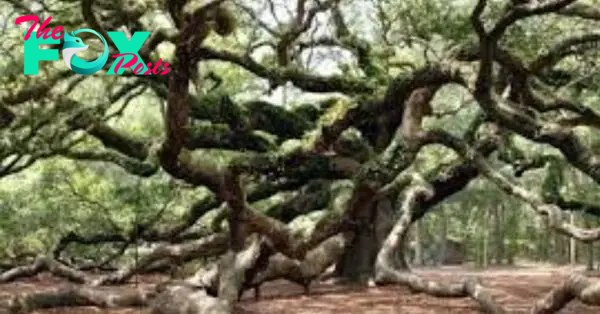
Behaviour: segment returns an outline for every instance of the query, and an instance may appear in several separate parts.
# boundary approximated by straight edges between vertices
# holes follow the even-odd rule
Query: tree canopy
[[[472,297],[488,313],[506,312],[477,280],[436,284],[411,273],[403,252],[410,225],[442,211],[452,216],[452,234],[476,246],[486,229],[479,217],[491,207],[505,208],[501,221],[513,229],[506,232],[514,255],[528,251],[544,226],[553,232],[588,244],[600,240],[600,228],[592,227],[600,216],[598,185],[600,181],[600,123],[597,68],[600,14],[599,1],[552,0],[540,1],[300,0],[219,0],[209,1],[1,0],[3,26],[0,61],[0,207],[0,257],[7,261],[0,283],[47,270],[80,285],[53,295],[58,301],[48,301],[47,295],[16,296],[6,308],[18,314],[44,307],[87,304],[107,306],[149,305],[157,313],[231,313],[240,292],[282,277],[307,288],[333,264],[335,276],[353,281],[408,285],[412,290],[442,297]],[[15,18],[25,15],[53,18],[47,27],[63,26],[67,32],[88,27],[103,35],[111,31],[152,32],[138,53],[145,62],[169,62],[170,71],[164,75],[137,75],[129,68],[121,75],[107,75],[114,57],[95,75],[78,75],[61,61],[40,61],[38,75],[24,75],[24,32],[32,25],[14,25]],[[185,282],[171,281],[150,292],[133,292],[114,299],[96,286],[124,283],[138,272],[200,260],[203,267]],[[575,298],[589,305],[600,305],[597,281],[575,274],[532,307],[532,313],[553,313]],[[97,37],[80,35],[90,48],[80,56],[94,60],[104,48]],[[586,228],[564,218],[566,212],[581,213]],[[99,277],[85,272],[98,268],[107,273]],[[120,52],[109,40],[109,57]],[[43,47],[62,50],[61,43]]]

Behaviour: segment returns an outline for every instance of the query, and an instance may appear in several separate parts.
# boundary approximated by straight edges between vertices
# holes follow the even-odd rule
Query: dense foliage
[[[413,264],[442,263],[448,240],[465,246],[465,261],[481,266],[528,260],[594,264],[594,243],[599,239],[600,123],[597,68],[600,12],[597,1],[510,1],[330,0],[192,1],[136,0],[128,1],[0,0],[3,26],[0,59],[0,230],[0,259],[7,268],[34,262],[35,257],[44,256],[70,270],[121,270],[92,284],[120,283],[147,268],[198,262],[201,266],[221,265],[217,297],[230,303],[239,291],[282,276],[306,287],[332,264],[336,275],[350,280],[405,283],[419,291],[433,293],[430,286],[393,268],[404,269],[403,239],[413,222],[416,227],[408,245]],[[30,25],[15,26],[13,21],[21,15],[53,16],[49,27],[62,26],[68,31],[89,27],[98,31],[153,32],[139,53],[144,60],[170,62],[172,69],[167,75],[105,75],[112,58],[98,74],[83,76],[69,70],[63,62],[40,62],[40,76],[24,76],[23,33]],[[469,282],[447,295],[479,297],[479,287]],[[103,48],[94,37],[81,37],[91,48],[80,56],[92,58]],[[223,275],[224,265],[244,270],[245,278]],[[296,274],[282,266],[269,277],[267,267],[279,263],[303,270]],[[481,300],[482,307],[495,313],[501,309]],[[555,306],[540,303],[537,314]],[[79,273],[79,282],[91,283]],[[111,55],[119,51],[110,44]]]

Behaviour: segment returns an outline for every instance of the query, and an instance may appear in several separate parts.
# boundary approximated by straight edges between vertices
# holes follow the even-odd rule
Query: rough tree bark
[[[259,256],[262,239],[255,237],[246,249],[236,254],[232,249],[221,257],[218,270],[219,276],[218,293],[218,297],[211,296],[201,287],[195,287],[185,282],[178,282],[170,283],[157,287],[159,294],[152,302],[152,314],[228,314],[232,313],[234,305],[244,282],[244,275],[246,271],[253,266]]]
[[[156,294],[152,291],[133,290],[121,291],[118,289],[109,290],[82,286],[74,286],[47,292],[35,292],[22,295],[13,296],[0,305],[0,314],[26,314],[40,309],[44,309],[62,307],[85,306],[94,306],[102,308],[131,307],[147,306],[149,302]]]
[[[201,239],[178,245],[163,245],[156,248],[149,254],[132,264],[123,267],[116,272],[110,274],[99,278],[91,284],[95,286],[123,283],[139,272],[153,263],[160,260],[167,259],[173,264],[178,265],[193,259],[203,257],[219,255],[227,250],[228,235],[221,233],[217,233]]]
[[[581,275],[573,274],[566,280],[555,288],[542,299],[536,302],[530,312],[533,314],[549,314],[556,313],[571,301],[576,299],[585,304],[599,306],[600,304],[600,280],[587,278]]]
[[[353,216],[349,217],[356,233],[354,240],[347,248],[342,258],[336,265],[336,275],[340,278],[351,282],[365,284],[374,274],[374,264],[381,245],[380,235],[388,233],[392,226],[389,219],[390,211],[385,202],[380,207],[372,187],[379,189],[389,181],[383,176],[373,178],[369,176],[364,182],[359,181],[357,190],[364,186],[364,193],[356,197],[356,202],[351,204]],[[424,143],[419,140],[422,132],[422,123],[425,117],[432,114],[431,101],[440,87],[439,85],[433,85],[414,90],[403,105],[403,110],[399,124],[392,140],[380,156],[383,161],[375,173],[388,171],[380,168],[391,167],[396,175],[409,166]],[[397,264],[408,267],[404,252],[398,252]],[[393,165],[391,158],[397,154],[402,154],[401,161]]]
[[[277,279],[282,278],[303,286],[305,294],[309,294],[309,287],[312,281],[320,277],[324,271],[341,257],[345,247],[352,236],[351,234],[339,234],[325,241],[315,248],[308,252],[305,258],[301,261],[291,259],[280,253],[273,255],[269,258],[268,265],[265,269],[254,276],[245,285],[246,289],[255,288],[255,298],[260,298],[260,287],[263,283]]]
[[[467,144],[449,134],[442,131],[438,131],[431,135],[437,137],[439,142],[453,149],[464,158],[474,161],[478,169],[488,179],[504,191],[521,199],[529,204],[541,215],[545,216],[549,226],[558,234],[565,235],[584,241],[589,242],[600,237],[600,229],[580,229],[564,221],[560,208],[553,204],[545,203],[542,197],[522,187],[517,183],[510,181],[500,173],[492,168],[485,158],[478,153]],[[537,314],[548,314],[557,312],[572,300],[577,299],[587,305],[600,305],[600,282],[596,279],[590,279],[577,274],[573,274],[561,284],[556,287],[544,298],[536,302],[530,313]]]
[[[66,278],[68,280],[75,283],[87,283],[92,280],[83,272],[71,268],[58,262],[51,258],[47,257],[39,257],[30,265],[19,266],[6,271],[6,272],[0,274],[0,283],[5,283],[13,281],[23,277],[27,277],[34,276],[42,272],[47,271],[58,277]]]
[[[423,198],[427,199],[433,197],[433,190],[429,187],[419,184],[410,188],[406,193],[404,201],[402,205],[402,216],[398,220],[383,245],[377,257],[376,268],[376,283],[380,285],[391,284],[396,283],[406,285],[414,292],[427,294],[439,297],[470,297],[479,304],[484,312],[498,314],[505,312],[479,283],[477,280],[466,280],[460,283],[447,284],[426,280],[406,269],[395,269],[393,263],[393,254],[394,250],[401,250],[405,242],[411,222],[411,218],[413,210]]]
[[[357,224],[357,228],[356,235],[336,265],[336,277],[356,283],[366,284],[373,273],[373,269],[374,259],[379,249],[379,244],[376,237],[375,228],[377,228],[375,222],[385,223],[375,218],[380,210],[371,208],[377,208],[378,204],[373,204],[361,211],[362,215],[358,214],[353,222]]]

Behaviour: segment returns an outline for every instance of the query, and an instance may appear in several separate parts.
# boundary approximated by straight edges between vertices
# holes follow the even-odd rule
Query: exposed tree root
[[[71,282],[96,286],[124,283],[134,275],[147,269],[161,266],[165,264],[178,265],[199,257],[208,256],[217,256],[227,250],[227,243],[228,237],[225,233],[216,234],[184,244],[174,245],[163,245],[157,248],[136,263],[126,266],[115,272],[97,279],[93,279],[85,273],[70,267],[48,257],[43,257],[37,258],[31,265],[18,266],[0,274],[0,283],[5,283],[13,281],[20,278],[34,276],[42,272],[47,271],[56,276],[65,278]]]
[[[259,298],[260,294],[260,285],[270,281],[282,278],[298,284],[304,287],[305,293],[309,294],[309,287],[311,282],[319,277],[327,268],[335,263],[341,256],[348,241],[348,236],[344,234],[339,234],[328,239],[315,248],[309,251],[306,256],[302,261],[291,259],[283,254],[279,253],[271,256],[268,261],[268,265],[265,269],[254,276],[251,281],[245,284],[246,289],[255,288],[255,298]]]
[[[219,263],[214,263],[206,266],[199,270],[192,276],[184,280],[183,281],[185,286],[190,286],[204,289],[209,294],[213,296],[217,296],[219,287]]]
[[[225,233],[216,234],[184,244],[174,245],[162,245],[149,254],[145,256],[135,263],[122,268],[116,272],[98,279],[91,284],[94,286],[122,283],[126,281],[140,271],[158,261],[169,258],[175,264],[180,264],[188,260],[205,256],[213,256],[218,255],[227,249],[227,243],[228,237]]]
[[[58,262],[51,258],[47,257],[39,257],[31,265],[19,266],[15,267],[0,274],[0,283],[5,283],[13,281],[20,278],[34,276],[42,272],[47,271],[59,277],[63,277],[72,282],[79,283],[86,283],[90,280],[85,273],[71,268]]]
[[[208,295],[206,291],[177,283],[164,288],[153,302],[152,314],[176,314],[180,313],[185,314],[191,313],[198,314],[203,313],[220,314],[231,313],[227,304],[218,298]]]
[[[376,265],[376,284],[402,284],[408,286],[413,292],[424,293],[439,297],[470,297],[479,304],[485,313],[506,313],[476,279],[467,279],[457,283],[448,284],[427,280],[405,269],[394,269],[393,252],[403,247],[412,218],[413,211],[423,200],[418,199],[423,196],[430,199],[432,190],[417,186],[408,190],[402,208],[403,215],[396,224],[386,240],[377,258]],[[484,158],[462,141],[442,132],[431,132],[429,136],[438,138],[440,142],[454,149],[467,159],[474,162],[480,172],[506,191],[517,196],[534,206],[542,214],[550,217],[550,226],[560,232],[584,241],[597,239],[596,230],[583,230],[575,228],[555,218],[558,209],[542,202],[539,197],[510,182],[487,164]],[[576,299],[587,305],[600,305],[600,281],[573,274],[534,305],[530,312],[534,314],[545,314],[556,313],[572,300]]]
[[[485,313],[500,314],[505,313],[504,309],[500,307],[487,291],[481,286],[477,280],[466,280],[459,283],[448,284],[427,280],[413,273],[408,269],[395,270],[394,253],[403,248],[411,222],[412,214],[414,207],[418,205],[419,199],[423,197],[430,198],[433,192],[431,187],[424,188],[421,184],[412,187],[406,192],[405,199],[402,205],[402,215],[386,239],[377,257],[375,268],[376,273],[375,280],[378,285],[393,284],[400,284],[408,286],[410,290],[416,293],[423,293],[438,297],[449,297],[453,298],[462,297],[470,297],[477,302]]]
[[[198,314],[203,313],[230,314],[241,289],[256,288],[267,281],[283,278],[304,286],[307,290],[311,281],[318,277],[340,257],[347,242],[345,234],[338,234],[307,253],[306,259],[300,261],[291,259],[280,253],[269,256],[267,267],[249,277],[248,272],[255,268],[261,257],[266,241],[255,239],[248,248],[238,254],[228,251],[221,259],[220,263],[211,265],[188,280],[169,282],[159,285],[155,291],[127,290],[123,291],[112,288],[97,288],[79,285],[48,292],[35,292],[15,296],[0,305],[0,314],[25,314],[38,309],[79,306],[114,307],[130,307],[151,306],[153,314]],[[412,210],[408,210],[418,202],[418,197],[428,193],[425,189],[419,187],[409,189],[403,207],[403,213],[386,240],[378,256],[376,266],[376,281],[378,285],[393,284],[406,285],[414,293],[423,293],[437,297],[454,298],[469,297],[478,303],[484,313],[507,313],[495,301],[477,279],[468,279],[454,283],[441,283],[425,279],[405,269],[394,269],[393,254],[403,242],[410,225]],[[600,305],[600,281],[575,274],[571,276],[533,306],[530,313],[535,314],[554,314],[575,298],[586,305]],[[40,258],[31,266],[24,266],[12,270],[11,280],[16,279],[17,269],[25,276],[31,274],[35,270],[62,265],[48,258]]]
[[[591,305],[600,306],[600,280],[588,278],[578,274],[573,274],[566,280],[556,287],[542,299],[538,300],[529,313],[536,314],[549,314],[556,313],[571,301],[576,299],[587,305]]]
[[[216,314],[227,314],[232,313],[234,305],[238,298],[239,292],[244,284],[245,272],[254,265],[260,254],[261,248],[261,239],[254,239],[248,248],[236,254],[231,249],[222,257],[219,266],[219,280],[218,297],[211,296],[204,290],[198,290],[190,284],[183,282],[178,282],[160,287],[160,293],[152,303],[152,314],[203,314],[207,313]]]
[[[263,242],[263,246],[268,246],[270,250],[262,250],[254,266],[250,268],[246,271],[246,276],[242,290],[240,290],[240,298],[243,291],[250,289],[255,289],[255,298],[260,298],[260,286],[267,282],[279,279],[285,279],[295,283],[304,287],[306,293],[309,293],[309,286],[311,282],[320,277],[325,270],[339,259],[348,240],[348,236],[344,234],[339,234],[325,241],[315,248],[308,252],[305,259],[301,261],[292,259],[281,253],[274,253],[266,242]],[[219,288],[219,270],[217,264],[211,264],[195,273],[193,276],[181,282],[181,285],[190,287],[203,288],[211,295],[216,295]]]
[[[330,266],[339,260],[349,240],[354,236],[354,232],[338,233],[308,251],[301,260],[293,259],[281,252],[271,255],[286,242],[298,242],[289,226],[284,226],[290,238],[273,245],[271,238],[264,240],[255,239],[249,247],[237,254],[231,249],[223,255],[219,264],[214,265],[185,281],[169,282],[158,287],[158,296],[150,301],[154,294],[135,291],[118,295],[107,290],[102,290],[86,286],[77,286],[53,292],[35,293],[14,297],[0,310],[0,314],[27,313],[36,309],[55,307],[92,305],[102,307],[133,306],[151,305],[154,314],[212,313],[221,314],[231,313],[235,302],[243,289],[255,288],[258,297],[260,285],[268,281],[283,278],[302,285],[307,293],[311,282],[318,277]],[[468,279],[454,283],[443,283],[427,280],[411,272],[407,267],[398,269],[394,256],[403,247],[415,208],[433,196],[431,189],[419,186],[408,188],[402,208],[402,215],[387,237],[376,259],[375,280],[377,284],[400,284],[408,286],[413,292],[450,298],[471,297],[487,313],[506,313],[476,279]],[[0,282],[9,282],[21,277],[34,275],[45,270],[74,282],[95,285],[124,282],[138,272],[156,263],[170,259],[175,263],[203,256],[217,255],[226,250],[229,237],[225,234],[215,234],[208,237],[184,244],[161,246],[145,257],[135,266],[125,267],[116,273],[91,282],[85,274],[46,257],[37,259],[33,264],[14,268],[0,275]],[[535,314],[554,313],[575,298],[588,305],[600,305],[600,281],[589,279],[579,275],[573,275],[547,295],[536,303],[530,312]],[[256,217],[244,202],[243,193],[239,193],[240,198],[230,198],[234,208],[251,212],[246,218],[252,223],[257,223]],[[493,173],[476,153],[473,159],[482,173],[494,179]],[[322,233],[328,224],[323,222],[312,233]],[[469,156],[463,146],[456,149]],[[284,224],[275,224],[278,228]],[[249,221],[240,220],[242,224]],[[250,229],[257,228],[252,224]]]
[[[49,292],[37,292],[14,296],[5,302],[0,307],[0,314],[25,314],[40,309],[63,307],[84,306],[93,306],[105,308],[124,307],[133,307],[148,306],[150,298],[154,297],[154,292],[143,291],[139,290],[117,291],[108,291],[105,289],[94,288],[82,286],[71,286],[71,287]]]

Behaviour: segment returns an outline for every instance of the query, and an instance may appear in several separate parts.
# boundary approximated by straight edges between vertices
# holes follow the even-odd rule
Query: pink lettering
[[[36,38],[43,36],[44,39],[48,39],[50,36],[54,39],[58,39],[62,38],[64,34],[62,32],[64,27],[60,26],[53,29],[50,34],[50,29],[45,29],[49,22],[51,21],[52,17],[49,17],[41,24],[36,33]],[[30,27],[25,35],[25,40],[28,40],[30,38],[31,34],[39,21],[39,17],[32,15],[27,15],[19,17],[15,20],[15,25],[20,25],[25,22],[33,22],[32,26]]]
[[[39,17],[32,15],[26,15],[24,16],[18,17],[15,21],[15,25],[20,25],[25,22],[33,21],[34,22],[32,26],[30,27],[25,35],[25,40],[28,40],[35,27],[39,21]]]
[[[148,71],[144,72],[144,75],[148,75],[152,74],[151,72],[151,68],[152,64],[150,61],[147,65],[147,70]]]
[[[48,17],[40,26],[38,29],[37,33],[36,31],[36,37],[39,39],[43,34],[43,39],[48,39],[50,36],[49,31],[50,33],[50,29],[45,29],[45,28],[52,18],[50,17]]]
[[[136,74],[136,75],[140,73],[143,69],[143,63],[139,63],[135,68],[134,70],[134,74]]]
[[[159,69],[158,67],[162,65],[163,65],[162,60],[163,59],[159,59],[158,64],[157,62],[152,70],[152,74],[156,75],[159,74]]]
[[[61,32],[63,29],[63,27],[62,26],[58,26],[52,30],[51,37],[56,40],[60,39],[63,35]]]
[[[168,73],[170,71],[169,64],[168,62],[165,62],[164,65],[165,70],[164,71],[160,73],[160,75],[164,75]]]
[[[48,17],[38,28],[36,32],[36,38],[40,39],[43,35],[43,39],[47,39],[51,37],[55,40],[61,39],[64,35],[63,30],[64,30],[63,26],[58,26],[52,29],[46,28],[53,17]],[[126,68],[130,68],[138,63],[138,58],[136,54],[132,53],[123,53],[111,56],[114,58],[121,58],[115,66],[114,73],[117,74],[122,67]],[[154,66],[151,62],[146,65],[147,69],[142,75],[159,75],[157,74],[164,75],[170,72],[169,62],[162,63],[162,59],[160,59]],[[40,21],[39,17],[32,15],[25,15],[16,18],[15,25],[20,25],[26,22],[33,22],[25,34],[25,40],[29,40],[33,31]],[[140,74],[143,70],[144,64],[140,63],[132,70],[136,74]],[[131,56],[130,60],[123,65],[123,62],[126,56]],[[161,73],[161,68],[160,67],[162,65],[164,69]]]
[[[137,63],[137,57],[135,54],[131,53],[125,53],[121,54],[113,55],[112,57],[116,58],[123,57],[129,55],[133,57],[133,58],[124,65],[122,65],[124,58],[121,58],[116,65],[114,71],[115,74],[118,74],[118,69],[119,71],[120,67],[131,67]]]

